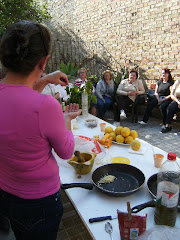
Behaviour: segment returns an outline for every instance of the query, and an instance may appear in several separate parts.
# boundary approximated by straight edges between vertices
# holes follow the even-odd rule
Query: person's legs
[[[168,106],[171,102],[173,100],[169,99],[161,103],[159,107],[160,109],[161,115],[162,113],[163,121],[163,125],[166,125],[166,115],[167,111],[166,111]]]
[[[162,129],[162,133],[164,133],[168,132],[172,130],[171,124],[174,114],[177,112],[178,108],[178,104],[174,101],[172,101],[168,106],[166,112],[166,127]]]
[[[6,209],[5,215],[9,218],[11,225],[13,231],[17,240],[33,240],[31,239],[38,240],[56,240],[59,224],[61,220],[63,212],[63,207],[62,205],[60,191],[50,196],[44,198],[31,200],[23,199],[19,198],[7,193],[3,192],[3,202],[1,199],[0,203],[4,205],[0,207]]]
[[[142,95],[137,95],[134,103],[134,113],[132,114],[135,114],[135,118],[136,119],[132,119],[133,122],[135,120],[136,124],[138,122],[138,118],[139,110],[140,105],[144,105],[145,103],[145,95],[144,94]]]
[[[117,95],[116,98],[117,104],[118,110],[117,108],[118,114],[117,113],[118,118],[117,120],[119,123],[120,119],[120,114],[121,110],[122,110],[126,109],[129,105],[133,103],[133,101],[127,96]]]
[[[96,112],[97,104],[95,103],[91,100],[90,104],[90,108],[89,111],[92,115],[96,116]],[[94,93],[92,94],[93,98],[95,96],[96,97]]]
[[[5,198],[4,200],[3,193],[4,193],[0,188],[0,230],[3,231],[8,232],[10,229],[10,223],[8,217],[8,211],[7,202]]]
[[[118,110],[121,111],[119,110],[124,110],[126,108],[131,104],[132,104],[133,101],[127,96],[117,95],[116,98],[118,106]]]
[[[111,107],[111,98],[106,96],[103,96],[103,97],[105,101],[105,113],[106,111],[107,110]]]
[[[177,102],[173,101],[172,101],[167,108],[167,111],[166,124],[170,125],[172,121],[174,115],[177,111],[178,110],[178,106]]]
[[[154,95],[154,98],[153,98],[148,102],[147,107],[145,111],[144,117],[143,118],[143,122],[147,123],[151,114],[152,114],[152,109],[156,106],[158,105],[158,101]]]
[[[97,102],[98,110],[98,114],[101,119],[104,117],[105,111],[105,105],[103,101],[99,98],[97,96]]]
[[[96,107],[94,106],[90,108],[90,113],[95,116],[96,116]]]

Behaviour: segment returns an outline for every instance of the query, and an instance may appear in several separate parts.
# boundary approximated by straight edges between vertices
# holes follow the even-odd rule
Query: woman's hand
[[[110,80],[106,80],[106,82],[109,86],[110,84]]]
[[[69,130],[71,130],[71,120],[75,118],[80,115],[82,110],[80,108],[79,110],[79,105],[74,103],[72,105],[71,103],[69,107],[69,104],[66,108],[65,113],[64,111],[64,116],[66,127]]]
[[[39,92],[43,92],[42,91],[46,85],[50,83],[53,84],[61,84],[59,85],[64,86],[68,85],[69,81],[68,83],[68,79],[66,75],[66,74],[63,73],[59,71],[55,71],[55,72],[48,74],[43,77],[40,78],[38,82],[37,82],[33,85],[33,89]]]
[[[137,91],[130,91],[130,93],[129,91],[127,95],[130,96],[136,96],[137,95]]]
[[[68,81],[67,75],[59,71],[54,71],[56,72],[53,72],[49,74],[48,74],[42,78],[45,80],[49,83],[54,84],[61,84],[59,85],[64,86],[68,85],[69,82]]]
[[[74,103],[72,104],[71,104],[67,106],[66,107],[66,111],[65,109],[64,116],[66,116],[67,118],[67,115],[70,120],[71,120],[75,118],[81,114],[81,109],[79,109],[79,105]]]
[[[106,99],[102,98],[103,103],[105,104],[105,100]]]

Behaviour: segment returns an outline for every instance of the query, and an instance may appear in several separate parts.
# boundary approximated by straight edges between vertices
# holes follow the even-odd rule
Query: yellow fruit
[[[115,141],[116,141],[116,136],[115,132],[111,132],[110,135],[111,138],[112,136],[112,140]]]
[[[141,143],[137,140],[133,140],[131,144],[131,148],[135,151],[138,151],[141,147]]]
[[[109,133],[113,132],[113,128],[109,126],[105,128],[105,133]]]
[[[125,138],[125,141],[124,139],[125,144],[131,144],[133,140],[134,140],[132,136],[129,136]]]
[[[112,163],[117,163],[126,164],[130,164],[130,160],[128,158],[122,157],[113,157]]]
[[[122,126],[118,126],[115,130],[115,134],[118,135],[122,134],[121,133],[121,130],[124,128]]]
[[[132,135],[133,139],[137,138],[138,136],[138,135],[137,131],[133,130],[131,130],[130,135],[131,137]]]
[[[124,127],[121,131],[121,135],[124,137],[128,137],[130,134],[130,129],[128,127]]]
[[[121,135],[117,135],[116,138],[116,142],[121,143],[125,142],[124,141],[124,137]]]

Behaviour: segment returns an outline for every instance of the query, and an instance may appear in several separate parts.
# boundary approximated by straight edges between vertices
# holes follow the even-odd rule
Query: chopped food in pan
[[[105,176],[101,178],[98,182],[100,184],[106,184],[114,182],[114,180],[117,178],[115,176],[111,175],[105,175]]]

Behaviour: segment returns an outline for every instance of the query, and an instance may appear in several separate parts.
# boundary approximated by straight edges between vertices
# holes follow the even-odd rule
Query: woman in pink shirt
[[[39,94],[48,82],[64,85],[68,85],[67,76],[60,72],[56,72],[40,79],[41,74],[45,68],[49,55],[51,41],[48,29],[41,24],[28,21],[20,21],[9,27],[3,36],[0,47],[0,60],[8,72],[0,84],[0,172],[0,213],[9,218],[13,230],[17,240],[55,240],[63,211],[60,194],[60,186],[59,167],[52,153],[52,147],[58,156],[64,159],[68,159],[72,156],[74,148],[74,139],[71,130],[71,120],[81,113],[76,104],[68,107],[64,116],[59,102],[51,96]]]

